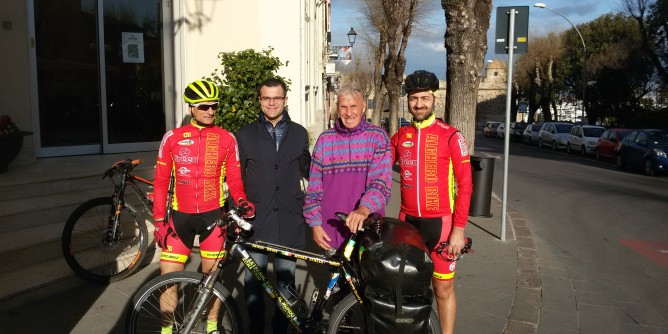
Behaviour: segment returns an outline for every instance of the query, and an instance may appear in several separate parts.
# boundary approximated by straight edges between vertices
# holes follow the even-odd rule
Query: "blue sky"
[[[407,63],[406,70],[407,74],[419,69],[424,69],[435,73],[439,79],[445,80],[446,56],[444,44],[445,22],[445,16],[440,0],[429,0],[428,4],[429,12],[427,20],[428,29],[420,36],[416,35],[411,35],[406,52]],[[494,55],[494,41],[497,7],[516,6],[529,6],[529,44],[532,37],[545,35],[550,32],[560,32],[571,28],[570,24],[562,17],[546,9],[535,8],[532,1],[501,0],[493,2],[492,15],[490,21],[490,27],[487,34],[488,48],[486,59],[507,59],[506,55]],[[553,0],[549,1],[535,1],[545,3],[548,7],[560,13],[569,19],[575,25],[590,21],[604,14],[619,11],[621,4],[620,0]],[[348,45],[347,33],[352,26],[359,34],[364,28],[361,23],[360,14],[357,7],[361,0],[331,0],[331,21],[332,45]],[[353,54],[359,53],[364,46],[364,41],[358,38],[354,48]]]

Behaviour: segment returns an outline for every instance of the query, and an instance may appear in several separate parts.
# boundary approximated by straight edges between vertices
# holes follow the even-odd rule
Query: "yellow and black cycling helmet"
[[[423,90],[437,91],[439,88],[439,81],[434,73],[423,70],[418,70],[413,73],[409,75],[405,78],[404,85],[406,93],[410,93],[414,91]]]
[[[218,87],[213,83],[205,80],[196,80],[188,85],[185,90],[183,95],[185,102],[191,104],[195,104],[203,102],[218,102],[220,99],[220,91]]]

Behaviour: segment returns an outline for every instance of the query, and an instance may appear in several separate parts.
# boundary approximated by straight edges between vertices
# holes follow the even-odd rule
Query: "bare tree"
[[[475,132],[475,115],[476,111],[478,87],[481,79],[482,68],[484,64],[484,57],[487,50],[487,37],[492,8],[492,0],[442,0],[441,4],[445,12],[446,27],[445,40],[445,46],[447,53],[447,68],[446,73],[447,87],[445,109],[445,116],[448,122],[460,130],[468,140],[469,150],[473,154]]]
[[[406,64],[405,51],[414,26],[419,19],[427,13],[425,9],[427,1],[423,0],[365,0],[361,9],[369,27],[377,33],[378,39],[373,38],[375,43],[371,42],[374,58],[373,72],[374,78],[374,113],[372,119],[375,124],[379,124],[385,98],[388,98],[390,126],[389,124],[390,135],[397,131],[399,99]]]
[[[380,125],[382,112],[385,101],[385,93],[382,75],[383,66],[387,51],[386,45],[387,41],[387,33],[388,29],[386,20],[384,20],[384,15],[381,4],[379,0],[365,0],[360,9],[366,21],[365,25],[367,28],[366,32],[363,36],[368,43],[371,55],[369,59],[369,66],[371,71],[373,86],[373,106],[372,123],[376,125]]]
[[[662,62],[659,55],[655,47],[655,35],[661,32],[662,28],[655,32],[648,28],[648,15],[653,2],[656,6],[660,1],[642,0],[623,0],[623,5],[626,12],[637,21],[640,31],[642,39],[642,47],[649,56],[656,69],[659,76],[664,83],[668,83],[668,70]],[[664,7],[656,13],[662,13],[661,21],[664,28],[668,26],[666,18],[667,14],[665,14],[666,8]]]
[[[561,35],[551,33],[546,36],[538,37],[534,38],[528,46],[527,53],[519,56],[515,64],[515,74],[514,81],[518,83],[523,91],[527,92],[526,96],[529,103],[529,121],[532,122],[538,108],[542,109],[543,114],[546,121],[552,120],[552,114],[556,115],[555,93],[559,92],[563,85],[563,68],[557,72],[557,68],[562,68],[563,40]],[[574,100],[573,96],[570,100]]]
[[[412,26],[419,0],[382,0],[383,12],[388,23],[387,44],[387,52],[384,63],[384,74],[382,78],[388,94],[389,112],[390,121],[389,126],[389,132],[392,134],[396,132],[398,128],[398,115],[400,96],[406,62],[404,54],[408,43],[408,39],[412,31]]]

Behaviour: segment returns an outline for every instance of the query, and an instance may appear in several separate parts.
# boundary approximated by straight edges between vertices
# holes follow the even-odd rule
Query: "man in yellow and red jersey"
[[[254,205],[246,200],[241,173],[236,139],[232,134],[214,124],[215,115],[220,97],[219,87],[208,81],[198,80],[188,85],[184,93],[184,98],[192,117],[190,124],[168,131],[164,136],[159,149],[154,182],[154,200],[153,215],[156,228],[154,234],[156,243],[162,248],[160,259],[161,274],[177,271],[182,271],[193,247],[195,235],[199,235],[202,264],[202,272],[209,272],[224,255],[224,244],[225,236],[221,227],[207,228],[223,215],[222,208],[226,200],[223,186],[225,181],[229,188],[230,195],[246,219],[254,216]],[[178,298],[176,289],[169,289],[161,297],[161,311],[168,314]],[[219,305],[211,305],[207,325],[207,334],[218,334],[217,319]],[[170,221],[165,221],[166,208],[167,194],[172,172],[175,178]],[[164,320],[162,334],[172,333],[172,324],[168,317]]]
[[[399,218],[416,226],[420,232],[428,248],[435,267],[432,282],[437,303],[442,333],[453,333],[456,313],[456,299],[454,289],[454,274],[456,262],[449,260],[461,252],[465,243],[464,229],[467,223],[472,186],[470,159],[465,138],[457,129],[437,119],[432,111],[437,99],[434,93],[439,88],[439,81],[433,73],[420,70],[406,77],[405,88],[408,95],[408,106],[414,120],[410,126],[401,127],[391,140],[394,162],[399,164],[401,179],[401,207]],[[436,254],[436,249],[441,242],[449,242],[444,254]]]

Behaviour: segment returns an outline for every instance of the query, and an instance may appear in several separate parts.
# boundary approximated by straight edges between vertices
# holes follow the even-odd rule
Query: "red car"
[[[619,144],[622,140],[632,129],[618,128],[613,128],[605,131],[601,136],[598,141],[595,154],[598,161],[604,158],[609,159],[615,159],[617,154],[617,149]]]

